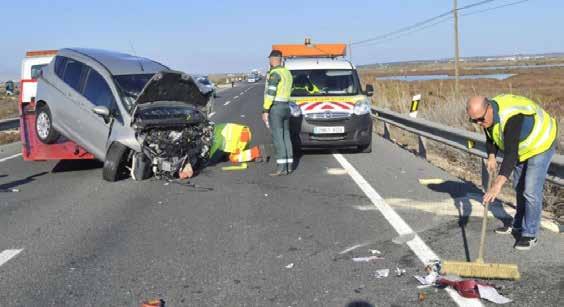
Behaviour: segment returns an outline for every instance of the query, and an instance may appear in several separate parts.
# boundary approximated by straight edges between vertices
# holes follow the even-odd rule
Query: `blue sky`
[[[272,43],[301,43],[306,35],[316,42],[345,42],[367,39],[442,13],[452,8],[452,0],[435,0],[319,1],[315,0],[301,1],[170,1],[166,0],[152,1],[137,0],[133,1],[79,1],[61,0],[29,1],[3,1],[0,7],[3,22],[0,55],[0,78],[18,78],[20,62],[26,50],[51,49],[76,46],[110,49],[131,53],[131,43],[137,54],[158,60],[176,69],[194,73],[211,73],[244,71],[265,66],[267,55]],[[564,40],[561,33],[564,0],[531,0],[521,4],[475,15],[460,17],[461,56],[556,52],[564,51]],[[453,51],[452,20],[436,26],[380,44],[353,48],[353,63],[358,64],[407,60],[443,58],[451,56]],[[512,0],[499,0],[468,12],[516,1]],[[479,0],[459,0],[460,7]]]

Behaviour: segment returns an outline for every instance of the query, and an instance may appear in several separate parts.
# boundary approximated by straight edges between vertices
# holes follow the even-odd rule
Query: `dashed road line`
[[[240,96],[235,96],[234,99],[238,99],[239,97]]]
[[[228,101],[224,103],[224,106],[226,106],[230,104],[231,102],[232,101]]]
[[[213,112],[209,114],[208,117],[209,118],[210,118],[216,114],[216,112]]]
[[[414,238],[406,243],[417,256],[424,265],[427,265],[429,262],[440,259],[438,255],[433,252],[420,237],[397,213],[392,207],[390,207],[380,195],[348,161],[345,157],[340,154],[332,154],[335,158],[348,173],[353,180],[370,200],[399,235],[412,235]],[[468,299],[461,296],[454,290],[449,288],[444,288],[458,306],[483,306],[479,300],[475,299]]]
[[[0,159],[0,162],[4,162],[11,159],[16,158],[23,155],[21,154],[23,153],[17,153],[19,154],[14,154],[14,155],[3,158]]]
[[[0,267],[11,259],[18,255],[19,253],[23,251],[23,249],[7,249],[9,250],[5,250],[1,253],[0,254]]]
[[[243,95],[245,93],[243,92],[242,92],[238,95]]]

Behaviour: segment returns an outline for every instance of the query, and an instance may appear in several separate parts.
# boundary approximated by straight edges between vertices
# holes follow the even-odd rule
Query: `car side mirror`
[[[374,89],[372,84],[367,84],[366,87],[365,91],[366,95],[370,97],[373,96],[374,92]]]
[[[109,109],[107,107],[103,106],[97,106],[92,109],[93,113],[94,113],[103,118],[106,123],[108,123],[110,118],[111,113]]]

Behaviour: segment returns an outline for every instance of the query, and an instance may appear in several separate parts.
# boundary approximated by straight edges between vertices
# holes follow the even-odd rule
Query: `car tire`
[[[110,182],[114,182],[126,177],[126,170],[125,165],[128,148],[121,144],[116,142],[111,145],[108,151],[104,162],[103,173],[103,179]]]
[[[35,130],[37,138],[44,144],[53,144],[59,139],[60,135],[53,127],[53,119],[49,108],[45,103],[36,109],[36,113]]]
[[[372,151],[372,145],[370,142],[369,144],[358,146],[358,153],[371,153]]]

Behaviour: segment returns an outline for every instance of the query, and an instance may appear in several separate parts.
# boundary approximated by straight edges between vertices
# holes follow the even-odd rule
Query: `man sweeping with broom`
[[[500,234],[516,234],[519,238],[514,247],[518,250],[529,250],[537,243],[542,209],[543,195],[543,187],[551,159],[555,152],[555,147],[558,131],[556,120],[532,100],[525,97],[513,95],[500,95],[491,99],[481,96],[471,97],[467,103],[467,112],[471,121],[483,127],[487,138],[487,149],[488,157],[487,162],[488,172],[493,173],[496,169],[496,154],[500,149],[503,153],[503,161],[498,175],[484,196],[483,200],[484,204],[492,202],[500,192],[503,186],[513,171],[513,185],[517,195],[516,200],[516,213],[512,225],[505,225],[494,231]]]
[[[504,156],[499,174],[495,180],[489,180],[487,190],[483,198],[484,209],[479,250],[477,259],[473,262],[453,261],[442,261],[441,274],[453,274],[464,277],[476,277],[494,279],[509,279],[520,280],[520,274],[516,264],[489,263],[484,262],[484,250],[487,225],[489,203],[495,199],[508,179],[509,175],[513,172],[513,181],[517,196],[517,208],[512,227],[504,227],[496,229],[496,233],[509,233],[513,231],[520,231],[520,236],[514,247],[519,250],[529,250],[536,244],[539,228],[542,208],[543,194],[543,186],[551,159],[554,154],[558,127],[555,120],[545,111],[533,101],[524,97],[512,95],[500,95],[491,99],[481,96],[471,97],[467,103],[467,112],[471,122],[481,125],[487,135],[488,171],[492,177],[496,169],[495,154],[502,149]]]

